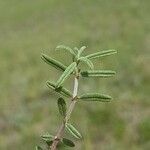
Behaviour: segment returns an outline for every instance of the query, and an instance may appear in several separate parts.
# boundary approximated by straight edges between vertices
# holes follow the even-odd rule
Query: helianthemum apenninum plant
[[[49,65],[56,68],[56,69],[61,71],[62,73],[58,80],[56,82],[48,81],[47,82],[47,86],[51,89],[58,93],[61,97],[58,98],[57,103],[60,114],[62,117],[62,123],[58,129],[55,135],[48,134],[42,135],[41,139],[42,138],[46,145],[48,150],[55,150],[59,148],[61,149],[61,145],[65,145],[70,147],[74,147],[76,145],[71,140],[65,137],[65,132],[68,131],[74,138],[78,139],[82,139],[82,135],[81,134],[70,122],[70,118],[75,106],[77,102],[82,101],[91,101],[108,102],[112,99],[111,96],[99,93],[100,92],[90,93],[84,93],[80,95],[78,95],[79,80],[81,78],[99,77],[106,78],[115,75],[115,71],[109,70],[94,70],[94,66],[92,62],[93,59],[95,59],[111,55],[116,53],[116,50],[110,49],[112,50],[107,50],[101,51],[91,54],[82,57],[82,53],[86,48],[87,47],[83,46],[79,49],[75,47],[73,49],[69,47],[62,45],[56,47],[56,50],[66,50],[70,53],[71,53],[73,62],[67,66],[56,60],[44,54],[42,54],[41,58]],[[73,91],[71,92],[63,86],[66,81],[70,76],[74,76],[74,80]],[[83,69],[81,69],[79,65],[81,63],[86,63],[89,68],[89,70]],[[41,146],[36,146],[36,150],[44,150]],[[68,108],[66,104],[65,98],[69,99],[69,103]]]

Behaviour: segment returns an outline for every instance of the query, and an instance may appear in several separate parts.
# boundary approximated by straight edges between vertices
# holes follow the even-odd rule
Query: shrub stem
[[[77,75],[75,76],[74,83],[73,94],[70,105],[69,106],[68,110],[66,114],[66,116],[63,121],[59,129],[58,130],[56,135],[50,148],[52,150],[57,150],[57,148],[58,144],[63,136],[65,130],[65,126],[68,121],[70,118],[72,112],[74,108],[77,101],[78,84],[79,77],[77,72]]]

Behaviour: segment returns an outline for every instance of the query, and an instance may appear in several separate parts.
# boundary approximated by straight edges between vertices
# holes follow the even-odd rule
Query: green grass
[[[114,97],[114,101],[110,104],[94,103],[79,103],[74,112],[72,119],[84,135],[84,139],[81,143],[77,141],[77,145],[76,149],[82,149],[89,150],[93,149],[112,150],[124,150],[128,149],[133,150],[148,150],[150,146],[149,131],[149,119],[147,119],[149,115],[150,67],[149,68],[150,56],[150,44],[149,40],[150,36],[150,19],[149,1],[133,0],[119,1],[121,0],[97,0],[93,1],[89,0],[75,1],[63,0],[65,1],[51,0],[12,0],[0,0],[0,95],[0,149],[5,150],[21,150],[34,149],[34,147],[39,141],[39,136],[43,133],[48,132],[55,133],[58,125],[60,124],[56,103],[57,96],[45,86],[46,80],[57,80],[60,73],[44,64],[40,58],[40,53],[46,53],[61,60],[66,64],[70,61],[68,53],[62,52],[62,53],[53,51],[58,44],[64,44],[72,47],[85,45],[88,46],[87,50],[85,54],[91,53],[95,51],[113,48],[118,50],[118,54],[99,61],[93,62],[100,68],[113,69],[117,71],[116,78],[108,79],[81,80],[81,84],[80,92],[85,92],[89,90],[98,91],[108,93]],[[70,87],[68,82],[66,86]]]

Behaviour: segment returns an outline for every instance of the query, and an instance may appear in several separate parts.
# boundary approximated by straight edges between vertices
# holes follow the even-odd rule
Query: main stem
[[[70,118],[72,112],[75,106],[77,99],[78,85],[79,76],[77,74],[74,80],[74,83],[73,94],[70,105],[69,106],[68,110],[66,114],[66,118],[65,116],[64,120],[61,125],[60,128],[59,128],[54,140],[53,141],[53,142],[50,148],[52,149],[50,150],[57,150],[57,148],[58,144],[63,136],[65,128],[65,124],[67,123]]]

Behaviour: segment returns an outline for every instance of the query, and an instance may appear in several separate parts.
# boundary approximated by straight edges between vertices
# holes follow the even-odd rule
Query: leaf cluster
[[[71,48],[67,46],[63,45],[60,45],[56,47],[56,51],[63,50],[65,50],[70,53],[73,59],[72,63],[68,65],[65,65],[61,62],[44,54],[41,55],[42,60],[51,66],[62,72],[60,76],[57,81],[53,82],[51,81],[47,81],[47,86],[54,91],[60,95],[62,96],[58,98],[57,103],[60,115],[62,116],[62,120],[65,120],[65,118],[67,114],[67,105],[65,100],[64,97],[68,98],[72,98],[73,96],[71,92],[63,86],[67,79],[71,76],[82,77],[87,77],[85,78],[92,77],[101,77],[103,78],[115,76],[116,72],[111,70],[94,70],[94,65],[92,61],[94,59],[100,59],[107,56],[117,53],[117,51],[112,49],[110,50],[105,50],[84,56],[82,55],[86,48],[86,46],[82,46],[82,47],[78,49],[77,47]],[[90,101],[109,102],[112,98],[112,97],[108,95],[99,93],[86,93],[79,96],[77,96],[77,100],[80,101]],[[81,134],[71,123],[67,122],[65,122],[66,131],[68,131],[71,135],[77,139],[82,139],[82,135]],[[43,141],[49,146],[50,146],[55,139],[53,135],[47,134],[46,134],[42,136]],[[70,147],[74,147],[76,145],[71,140],[66,138],[62,138],[61,140],[60,138],[60,146],[65,145]],[[80,70],[82,69],[78,67],[80,63],[84,63],[90,68],[87,70]],[[42,149],[39,145],[38,147],[37,145],[36,150],[42,150]]]

